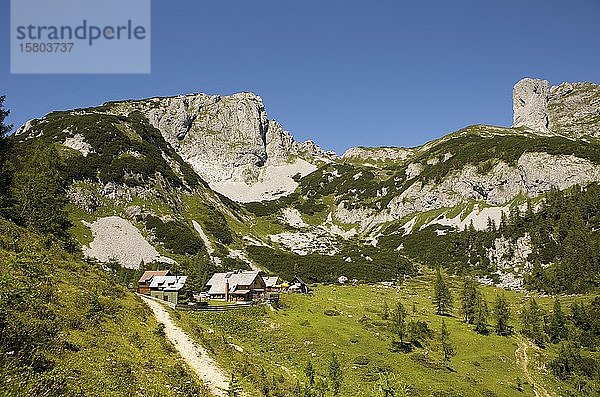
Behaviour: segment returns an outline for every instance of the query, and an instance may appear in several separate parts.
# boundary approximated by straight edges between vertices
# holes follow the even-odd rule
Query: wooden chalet
[[[153,277],[158,276],[166,276],[169,274],[169,270],[158,270],[156,271],[145,271],[138,281],[138,285],[137,292],[144,295],[150,295],[150,285]]]
[[[236,272],[219,273],[215,273],[207,283],[209,288],[208,292],[210,299],[230,301],[251,301],[258,298],[263,298],[266,290],[266,285],[259,271],[234,271]]]
[[[266,286],[266,290],[269,292],[280,292],[283,288],[283,280],[277,276],[272,276],[270,277],[263,277]]]

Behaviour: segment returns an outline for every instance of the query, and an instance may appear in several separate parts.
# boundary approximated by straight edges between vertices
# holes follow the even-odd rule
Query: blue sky
[[[414,146],[471,124],[482,123],[507,126],[512,123],[512,85],[525,76],[545,78],[555,85],[563,81],[600,81],[600,63],[600,0],[555,0],[355,1],[347,0],[290,2],[278,0],[235,1],[153,0],[152,5],[152,73],[148,75],[10,75],[8,1],[1,1],[0,95],[7,95],[6,105],[12,112],[9,121],[18,126],[28,119],[56,110],[95,105],[110,100],[172,95],[193,92],[228,94],[241,91],[252,91],[262,96],[270,117],[278,120],[300,140],[312,139],[325,148],[341,153],[351,146]]]

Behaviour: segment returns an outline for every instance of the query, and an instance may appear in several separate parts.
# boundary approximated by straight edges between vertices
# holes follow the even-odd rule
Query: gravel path
[[[144,301],[153,311],[158,321],[165,325],[165,333],[176,349],[186,362],[194,371],[205,385],[209,388],[210,392],[216,396],[221,397],[226,395],[225,390],[228,390],[229,379],[224,372],[218,367],[216,362],[209,356],[204,348],[191,340],[189,336],[180,328],[174,324],[168,312],[164,306],[155,300],[144,297],[141,297]]]
[[[528,367],[529,363],[529,360],[527,352],[528,348],[535,348],[532,342],[526,340],[522,340],[518,343],[518,347],[515,352],[515,355],[517,363],[520,367],[526,379],[533,389],[535,397],[552,397],[543,386],[543,385],[539,383],[535,383],[533,377],[529,371]]]

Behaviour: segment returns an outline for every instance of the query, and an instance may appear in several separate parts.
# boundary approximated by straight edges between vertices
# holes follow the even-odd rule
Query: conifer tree
[[[436,306],[436,313],[439,315],[446,315],[450,313],[453,305],[451,292],[444,279],[442,275],[441,269],[442,268],[438,267],[436,273],[436,279],[434,283],[434,296],[433,301]]]
[[[401,344],[403,344],[404,338],[406,334],[406,311],[402,303],[398,301],[392,317],[392,328],[394,332],[400,339]]]
[[[553,311],[550,317],[548,325],[547,333],[551,342],[553,343],[557,343],[562,340],[566,339],[568,331],[566,327],[567,324],[566,317],[562,311],[560,300],[556,299],[554,303]]]
[[[534,298],[531,298],[528,303],[527,307],[523,309],[522,320],[522,334],[534,341],[537,345],[542,346],[544,345],[546,338],[544,330],[544,311],[538,304]]]
[[[509,325],[510,311],[509,307],[503,293],[498,295],[497,295],[494,307],[495,329],[496,333],[502,336],[506,336],[511,334],[511,330]]]
[[[314,384],[315,382],[315,372],[314,368],[310,359],[309,359],[306,366],[304,370],[304,373],[307,378],[308,384],[311,388]]]
[[[6,118],[10,113],[10,111],[6,109],[4,109],[4,106],[5,96],[0,96],[0,141],[4,138],[5,138],[8,133],[12,129],[12,125],[8,125],[4,122]]]
[[[464,321],[467,323],[473,324],[474,320],[475,307],[476,295],[477,293],[475,281],[469,277],[465,277],[463,283],[463,287],[461,297],[462,310],[464,317]]]
[[[0,215],[6,215],[6,210],[9,204],[8,203],[9,198],[8,194],[10,182],[10,176],[4,165],[7,151],[5,138],[8,133],[12,129],[12,125],[6,125],[4,121],[11,111],[4,109],[4,104],[5,96],[0,96]]]
[[[474,316],[475,332],[482,334],[487,334],[488,330],[488,307],[485,298],[482,293],[478,291],[476,295],[475,311]]]
[[[332,354],[329,364],[329,379],[331,386],[332,391],[335,396],[339,395],[343,379],[343,375],[341,366],[339,362],[335,353]]]
[[[453,355],[455,355],[455,351],[452,343],[450,340],[450,335],[445,322],[442,318],[441,332],[440,339],[442,347],[443,353],[443,360],[445,364],[449,364]]]
[[[64,191],[63,180],[60,170],[60,157],[55,148],[35,144],[29,151],[28,156],[15,174],[11,188],[12,216],[18,223],[37,229],[45,233],[50,233],[64,238],[69,223],[65,212],[66,198]]]

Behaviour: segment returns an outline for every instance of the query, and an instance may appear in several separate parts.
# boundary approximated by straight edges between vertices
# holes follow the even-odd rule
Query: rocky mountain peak
[[[547,80],[525,78],[516,83],[513,89],[513,110],[514,118],[513,127],[519,127],[524,126],[537,131],[544,132],[548,132],[549,128],[549,119],[547,106],[549,94],[549,85]]]
[[[245,201],[268,199],[292,191],[296,185],[291,178],[298,173],[304,175],[317,167],[310,164],[321,160],[328,161],[336,157],[334,153],[326,152],[311,141],[300,143],[275,120],[269,120],[262,99],[254,93],[244,92],[226,96],[196,94],[113,103],[111,111],[120,114],[128,114],[133,111],[139,111],[160,131],[164,138],[193,169],[216,190],[236,200]],[[245,189],[271,179],[269,175],[276,167],[285,167],[285,171],[277,172],[277,179],[288,179],[286,186],[268,186],[268,195],[262,188],[247,195],[237,196]]]

